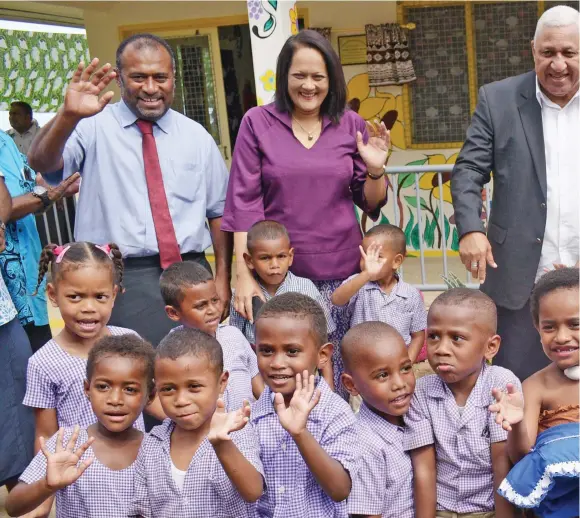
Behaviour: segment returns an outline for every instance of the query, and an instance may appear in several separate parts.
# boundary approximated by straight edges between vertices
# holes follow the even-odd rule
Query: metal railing
[[[385,170],[393,189],[393,194],[398,192],[399,175],[415,174],[414,182],[416,201],[415,215],[419,226],[419,254],[421,274],[421,284],[414,284],[420,291],[444,291],[449,287],[444,283],[427,284],[425,258],[425,246],[422,228],[422,208],[419,184],[419,175],[426,173],[436,173],[438,179],[437,186],[439,193],[439,223],[441,231],[442,272],[441,279],[449,277],[447,250],[447,235],[445,225],[443,181],[443,174],[452,172],[453,164],[440,165],[400,166],[390,166]],[[489,183],[485,186],[486,194],[486,217],[489,217],[491,205],[491,187]],[[470,273],[466,271],[466,286],[473,288],[479,288],[479,283],[474,283]],[[399,226],[399,215],[396,199],[393,204],[394,216],[394,224]],[[404,268],[401,267],[400,272],[401,278],[404,278]],[[410,206],[409,211],[414,210]]]
[[[55,243],[61,245],[74,241],[74,219],[76,215],[76,197],[62,198],[62,207],[58,209],[55,204],[45,213],[36,216],[36,223],[42,247],[49,243]]]

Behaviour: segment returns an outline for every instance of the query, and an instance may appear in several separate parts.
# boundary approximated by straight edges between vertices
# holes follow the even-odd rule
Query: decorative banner
[[[298,33],[298,15],[295,1],[284,0],[280,1],[272,0],[247,0],[251,38],[252,52],[258,105],[270,103],[273,99],[276,85],[276,64],[278,55],[287,39],[292,35]]]
[[[2,66],[0,66],[0,110],[6,111],[12,101],[20,100],[29,103],[35,112],[55,112],[62,103],[68,83],[81,59],[87,63],[90,59],[86,36],[79,34],[47,33],[0,29],[0,58]]]

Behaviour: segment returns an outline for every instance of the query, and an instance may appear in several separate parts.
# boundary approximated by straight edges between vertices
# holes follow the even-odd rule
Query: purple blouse
[[[292,270],[294,274],[314,280],[333,280],[346,278],[359,270],[361,231],[355,212],[353,202],[363,210],[368,211],[364,193],[366,166],[357,151],[356,132],[360,130],[366,142],[368,136],[363,119],[353,111],[345,112],[338,125],[332,124],[328,117],[323,118],[321,136],[311,149],[306,149],[293,134],[290,114],[279,112],[273,104],[250,109],[243,118],[236,142],[222,223],[222,230],[233,232],[246,232],[255,223],[265,219],[274,220],[285,225],[290,235],[295,254]],[[369,214],[374,220],[380,216],[380,207]]]

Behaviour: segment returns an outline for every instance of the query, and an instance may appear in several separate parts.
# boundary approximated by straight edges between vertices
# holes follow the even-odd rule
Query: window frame
[[[479,3],[505,3],[498,0],[494,1],[477,0],[473,1],[465,0],[461,1],[413,0],[397,1],[397,22],[401,25],[408,23],[407,14],[409,9],[436,7],[463,6],[465,15],[465,30],[468,72],[468,83],[471,115],[475,111],[478,95],[478,86],[476,60],[476,50],[473,17],[473,5]],[[411,85],[407,84],[402,86],[404,132],[406,148],[420,150],[461,148],[464,141],[458,142],[418,143],[413,142],[413,113],[411,107]],[[537,0],[538,18],[544,12],[545,6],[544,0]]]

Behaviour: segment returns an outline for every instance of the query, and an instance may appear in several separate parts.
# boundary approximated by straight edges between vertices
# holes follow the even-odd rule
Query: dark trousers
[[[545,367],[550,363],[543,351],[538,331],[534,327],[530,309],[529,300],[521,310],[509,310],[498,306],[498,333],[502,339],[499,351],[493,361],[494,364],[507,368],[516,374],[521,381]]]
[[[33,322],[23,327],[29,339],[31,348],[33,353],[37,352],[42,346],[52,339],[52,333],[49,325],[41,326],[35,326]]]

